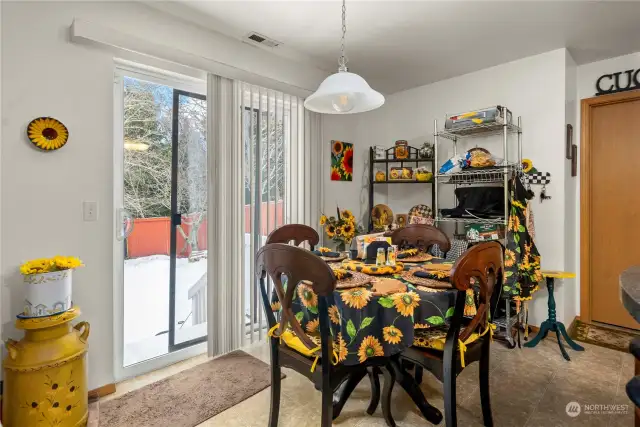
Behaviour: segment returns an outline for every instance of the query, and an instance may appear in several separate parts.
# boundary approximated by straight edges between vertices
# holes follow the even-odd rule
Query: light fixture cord
[[[341,55],[339,61],[339,71],[344,72],[348,71],[347,65],[347,59],[345,53],[345,47],[346,25],[346,0],[343,0],[342,11],[342,28],[341,51]]]

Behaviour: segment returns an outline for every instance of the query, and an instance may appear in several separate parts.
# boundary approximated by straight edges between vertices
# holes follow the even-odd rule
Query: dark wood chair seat
[[[499,293],[493,293],[494,287],[502,283],[503,263],[503,247],[497,242],[480,243],[466,251],[457,261],[452,268],[451,281],[457,292],[453,316],[447,329],[443,350],[429,349],[413,346],[402,352],[402,360],[413,363],[430,371],[444,383],[445,422],[447,427],[457,426],[456,407],[456,377],[465,367],[476,361],[480,362],[479,377],[482,412],[485,426],[493,426],[490,402],[489,385],[489,363],[491,336],[488,315],[497,304],[495,298]],[[478,313],[471,319],[464,319],[464,312],[466,290],[477,286],[478,294],[476,304]],[[458,342],[467,342],[464,354],[464,365]],[[475,333],[483,335],[471,343],[468,339]]]

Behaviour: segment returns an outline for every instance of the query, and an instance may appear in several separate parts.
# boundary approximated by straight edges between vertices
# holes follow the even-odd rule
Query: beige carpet
[[[252,396],[270,386],[270,366],[242,351],[235,351],[126,394],[118,398],[99,404],[99,427],[155,427],[159,426],[184,427],[193,427]]]

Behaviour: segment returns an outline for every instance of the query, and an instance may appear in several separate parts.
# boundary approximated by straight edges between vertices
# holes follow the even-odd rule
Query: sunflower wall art
[[[69,134],[66,126],[56,119],[48,117],[41,117],[33,120],[28,124],[27,132],[29,140],[38,148],[45,151],[49,151],[56,150],[62,147],[67,143]]]
[[[353,171],[353,145],[354,144],[335,140],[331,140],[331,181],[352,181]]]

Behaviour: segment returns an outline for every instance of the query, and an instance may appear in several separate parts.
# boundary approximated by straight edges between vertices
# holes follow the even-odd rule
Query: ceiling
[[[347,5],[347,52],[350,70],[365,77],[374,88],[388,94],[452,77],[567,46],[578,65],[585,63],[640,51],[640,2],[590,1],[378,1],[348,0]],[[201,1],[181,0],[163,7],[157,2],[148,2],[153,6],[210,29],[240,39],[253,30],[283,43],[273,52],[293,59],[311,63],[332,73],[337,69],[341,32],[341,1],[329,1]]]

